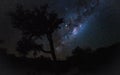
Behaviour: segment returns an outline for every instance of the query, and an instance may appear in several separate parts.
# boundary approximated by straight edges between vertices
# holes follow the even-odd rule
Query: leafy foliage
[[[36,8],[30,10],[28,9],[25,10],[23,7],[24,6],[18,5],[17,4],[16,12],[12,13],[14,12],[11,13],[12,21],[13,25],[14,23],[14,28],[15,28],[19,29],[23,31],[23,34],[32,34],[36,36],[36,35],[39,36],[49,33],[53,33],[59,26],[59,23],[60,25],[63,21],[63,20],[61,17],[59,20],[58,15],[58,14],[51,12],[52,13],[48,13],[47,8],[48,10],[48,5],[46,5],[42,7],[40,8],[42,9]]]

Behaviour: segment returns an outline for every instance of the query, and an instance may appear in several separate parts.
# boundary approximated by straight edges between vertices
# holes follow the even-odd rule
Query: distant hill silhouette
[[[82,69],[86,70],[101,69],[99,68],[108,64],[112,64],[113,61],[118,59],[116,58],[119,57],[120,49],[120,43],[117,43],[110,46],[101,48],[98,48],[94,51],[91,49],[84,50],[84,49],[77,47],[73,52],[73,56],[69,57],[68,56],[68,61],[73,62],[77,67],[78,65],[81,70],[84,70]]]

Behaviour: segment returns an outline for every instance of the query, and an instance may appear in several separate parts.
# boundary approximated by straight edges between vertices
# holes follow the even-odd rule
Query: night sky
[[[119,5],[120,1],[118,0],[99,0],[99,4],[98,5],[94,10],[93,12],[86,16],[80,16],[80,13],[78,13],[79,10],[76,9],[81,7],[77,3],[78,0],[0,0],[0,39],[5,40],[5,43],[2,45],[0,46],[7,48],[8,48],[9,51],[7,52],[14,53],[15,53],[16,41],[20,39],[20,32],[17,30],[12,28],[12,26],[10,23],[10,18],[6,15],[9,11],[13,11],[15,8],[16,3],[21,3],[27,8],[31,8],[34,6],[39,6],[45,3],[48,3],[50,7],[50,10],[56,10],[56,12],[61,16],[59,17],[63,17],[67,20],[65,22],[61,27],[61,29],[55,32],[54,35],[55,46],[56,50],[58,53],[59,54],[67,55],[67,54],[71,53],[72,49],[73,49],[77,46],[79,46],[83,48],[86,47],[96,48],[110,45],[115,43],[120,42],[120,3]],[[39,43],[42,41],[38,39],[36,42]],[[79,19],[79,16],[82,17],[80,21]],[[47,43],[45,39],[45,41],[45,46]],[[84,9],[80,9],[83,11],[84,11]],[[94,8],[94,3],[93,6]],[[48,47],[44,47],[46,48]]]

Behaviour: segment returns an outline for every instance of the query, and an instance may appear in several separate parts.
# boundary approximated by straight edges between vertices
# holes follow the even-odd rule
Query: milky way
[[[59,57],[59,53],[61,56],[68,55],[70,52],[71,54],[72,49],[73,49],[76,47],[75,44],[81,41],[75,42],[77,41],[76,38],[79,38],[77,37],[82,36],[81,33],[85,31],[86,27],[86,19],[93,14],[95,10],[98,6],[99,4],[99,0],[73,0],[75,1],[71,0],[55,0],[51,1],[45,1],[50,4],[49,5],[50,10],[54,10],[60,15],[58,16],[64,18],[64,23],[60,25],[60,29],[59,29],[53,34],[53,38],[56,52]],[[41,43],[41,41],[44,45],[45,50],[49,50],[50,48],[49,49],[49,44],[46,38],[42,39],[45,41],[37,40],[38,43]],[[78,43],[77,46],[79,46]]]
[[[49,3],[50,8],[51,10],[55,10],[60,16],[61,17],[65,18],[65,23],[61,25],[61,29],[54,33],[53,37],[54,41],[54,44],[57,51],[55,52],[64,52],[60,54],[62,55],[62,54],[66,53],[66,55],[77,46],[79,46],[83,48],[87,46],[88,46],[92,48],[97,48],[110,45],[120,41],[120,18],[120,0],[99,0],[100,2],[98,3],[98,7],[97,9],[96,3],[97,0],[0,0],[0,11],[1,9],[0,16],[0,34],[3,36],[0,36],[1,39],[6,41],[5,42],[3,45],[3,47],[7,48],[10,52],[11,53],[15,53],[16,43],[19,39],[20,40],[21,35],[18,30],[13,29],[12,24],[11,26],[9,17],[6,16],[6,13],[9,11],[15,10],[16,4],[16,2],[24,5],[25,9],[27,7],[29,8],[38,7],[44,4],[45,3]],[[43,41],[45,50],[49,50],[49,44],[47,39],[43,37]],[[82,5],[81,5],[80,1],[90,1],[92,2],[88,3],[86,8]],[[83,12],[86,12],[88,8],[90,10],[89,6],[96,10],[86,13],[83,14]],[[37,41],[37,43],[41,43],[41,40]],[[94,8],[95,6],[96,8]]]
[[[71,45],[75,44],[72,42],[75,41],[76,37],[79,36],[79,33],[84,30],[85,26],[86,19],[90,16],[98,5],[98,0],[90,0],[92,1],[88,4],[81,6],[77,5],[74,9],[77,9],[73,11],[72,12],[68,9],[70,8],[64,8],[66,9],[71,12],[69,13],[65,14],[65,23],[60,27],[62,28],[58,31],[57,35],[58,34],[57,36],[60,36],[55,38],[59,38],[56,42],[56,50],[59,51],[66,49],[67,49],[67,46],[70,50],[70,46],[74,47]]]

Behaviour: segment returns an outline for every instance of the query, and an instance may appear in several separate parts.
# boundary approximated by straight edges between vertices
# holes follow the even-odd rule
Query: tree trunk
[[[50,47],[51,55],[54,61],[56,61],[56,57],[55,52],[53,40],[52,38],[52,34],[47,34],[47,38],[49,42]]]

